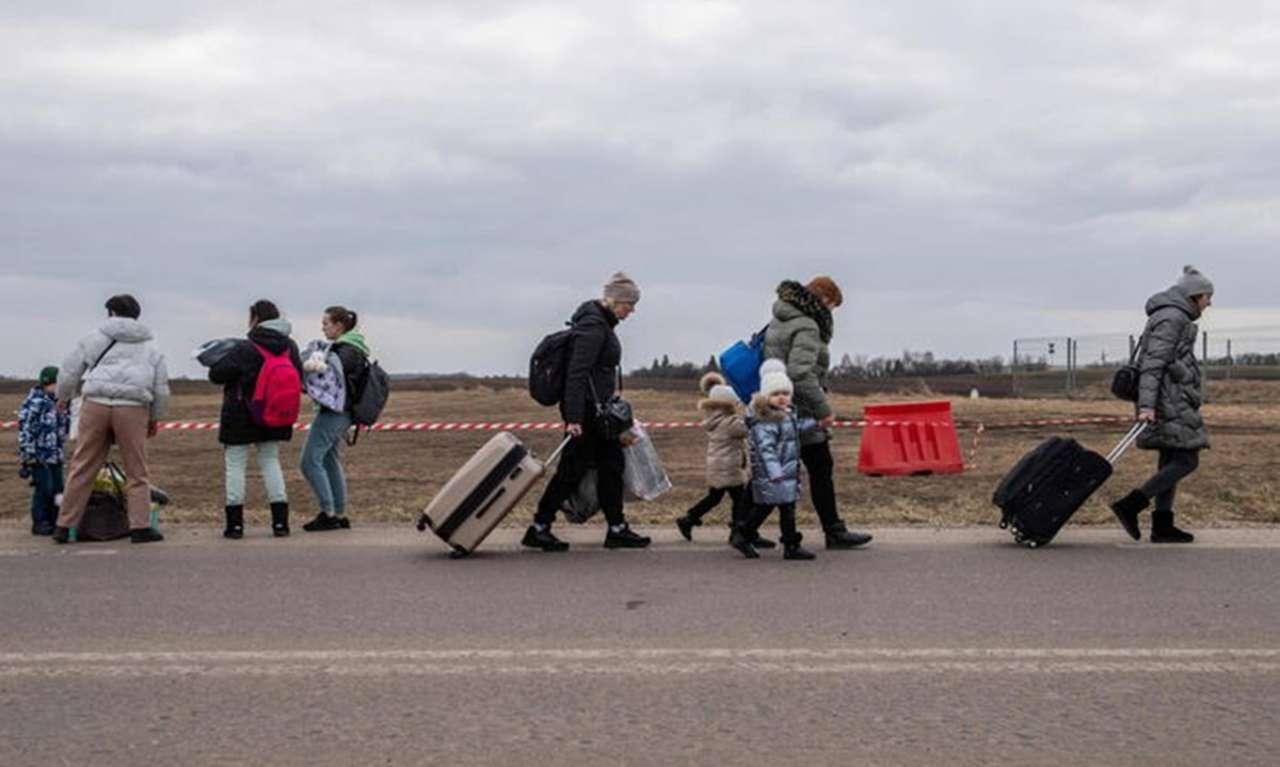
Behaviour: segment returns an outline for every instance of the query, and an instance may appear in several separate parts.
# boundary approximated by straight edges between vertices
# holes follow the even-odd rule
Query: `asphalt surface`
[[[815,563],[784,562],[776,552],[748,562],[723,545],[723,531],[703,528],[692,546],[665,532],[651,551],[604,552],[597,528],[570,531],[575,550],[563,555],[519,551],[515,531],[504,531],[472,560],[450,561],[440,543],[409,528],[378,528],[271,539],[264,529],[233,543],[208,530],[174,530],[164,544],[78,544],[60,547],[9,528],[0,532],[0,765],[268,764],[277,765],[555,764],[1126,765],[1276,764],[1280,747],[1280,530],[1208,531],[1190,548],[1131,544],[1116,530],[1070,530],[1051,548],[1032,552],[1012,546],[1000,531],[887,530],[865,551],[819,553]]]

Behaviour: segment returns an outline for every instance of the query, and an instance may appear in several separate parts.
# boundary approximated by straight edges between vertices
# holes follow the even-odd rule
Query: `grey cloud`
[[[1238,306],[1268,306],[1277,228],[1280,32],[1255,3],[1220,3],[1211,16],[1168,4],[1009,3],[890,7],[881,3],[376,3],[112,3],[10,3],[0,21],[0,99],[0,168],[8,188],[0,202],[5,277],[83,299],[117,285],[162,296],[161,307],[199,306],[171,326],[186,341],[239,320],[247,301],[268,293],[303,316],[339,300],[384,320],[398,366],[519,371],[530,338],[553,325],[615,269],[628,268],[649,284],[644,310],[626,330],[636,363],[663,351],[698,360],[757,325],[779,278],[832,272],[858,300],[842,312],[837,347],[853,352],[932,347],[943,353],[1001,353],[1014,332],[1053,332],[1064,311],[1125,311],[1174,278],[1181,263],[1199,262]],[[28,349],[6,373],[31,368],[38,355]]]

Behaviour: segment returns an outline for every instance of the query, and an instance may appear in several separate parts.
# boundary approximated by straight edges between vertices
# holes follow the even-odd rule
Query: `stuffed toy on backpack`
[[[303,380],[306,393],[318,404],[335,412],[343,412],[346,404],[345,380],[343,367],[339,357],[332,349],[330,343],[323,340],[315,340],[308,343],[302,352],[304,374]]]

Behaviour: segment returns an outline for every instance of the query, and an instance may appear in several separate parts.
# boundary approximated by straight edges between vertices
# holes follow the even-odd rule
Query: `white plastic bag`
[[[625,464],[623,477],[625,490],[632,500],[653,501],[670,491],[672,485],[654,445],[647,432],[638,421],[630,431],[636,439],[631,446],[624,448]]]

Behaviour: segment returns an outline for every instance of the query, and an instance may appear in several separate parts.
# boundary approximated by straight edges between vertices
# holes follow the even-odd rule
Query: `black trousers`
[[[1199,450],[1161,449],[1159,453],[1158,471],[1154,476],[1141,486],[1140,490],[1148,499],[1155,499],[1155,511],[1166,512],[1173,511],[1178,484],[1197,469],[1199,465]]]
[[[724,498],[726,494],[730,496],[732,503],[731,527],[745,521],[751,509],[751,504],[748,487],[744,485],[719,488],[710,488],[706,496],[689,509],[687,516],[697,522],[701,522],[703,517],[718,506]]]
[[[781,530],[781,540],[784,546],[798,545],[803,539],[796,526],[795,504],[783,504],[775,505],[755,504],[743,529],[744,535],[749,539],[756,537],[760,528],[775,508],[779,511],[779,522]]]
[[[602,511],[609,524],[613,526],[624,524],[623,497],[623,472],[625,465],[625,457],[620,441],[602,438],[591,426],[586,426],[582,436],[571,441],[562,453],[560,461],[539,502],[534,522],[546,526],[551,526],[562,505],[575,491],[584,475],[593,467],[597,472],[597,492]]]
[[[825,532],[844,529],[844,525],[839,516],[834,483],[834,463],[829,440],[817,444],[801,445],[801,458],[808,475],[812,503]]]

